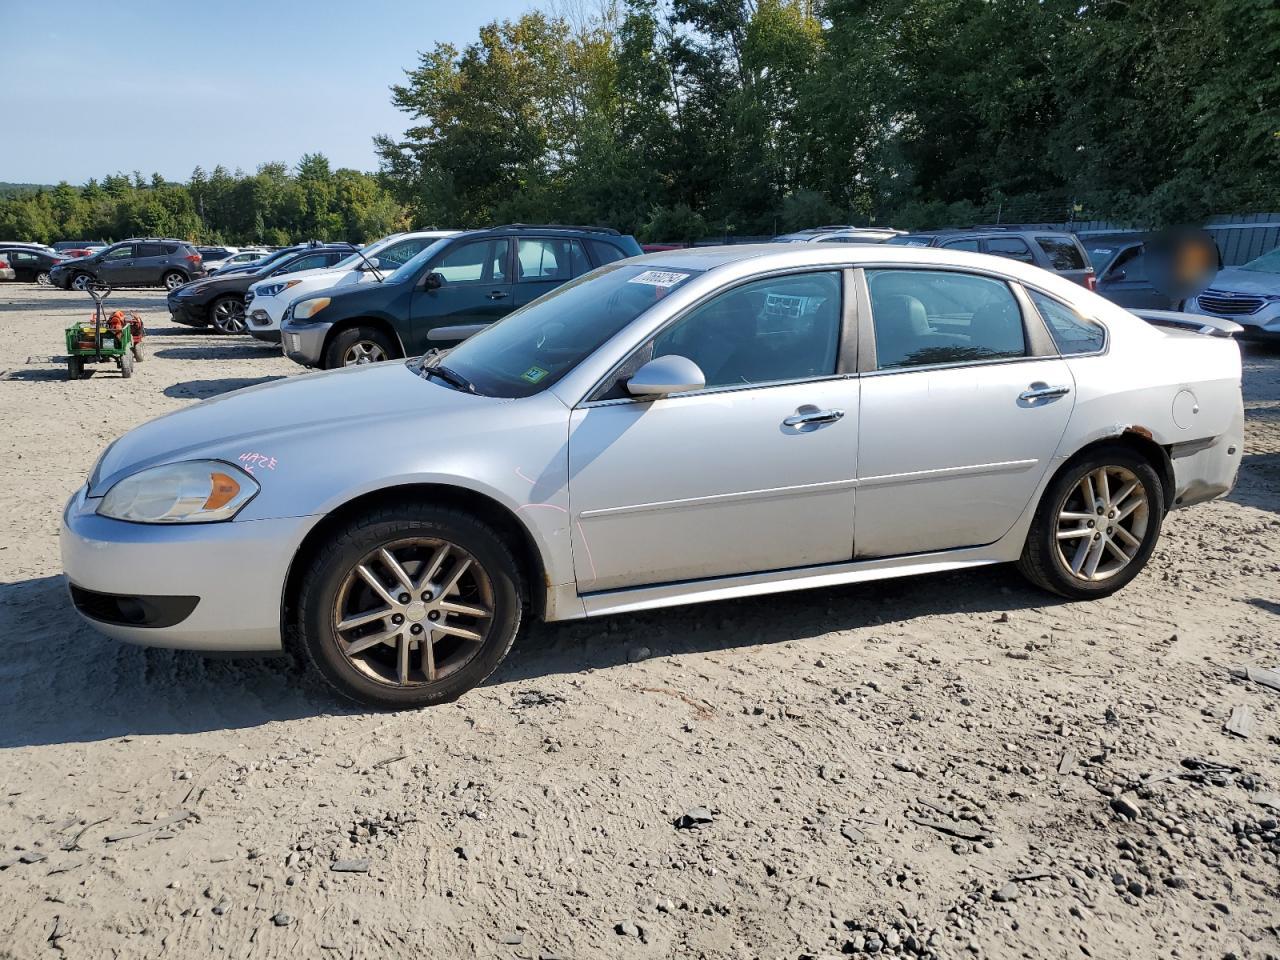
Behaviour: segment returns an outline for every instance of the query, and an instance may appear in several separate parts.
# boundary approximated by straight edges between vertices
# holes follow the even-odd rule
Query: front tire
[[[520,631],[525,595],[519,567],[505,541],[478,518],[461,511],[406,503],[372,510],[355,518],[331,536],[312,558],[301,580],[293,636],[326,681],[344,696],[371,707],[398,709],[423,707],[452,701],[485,680],[503,659]]]
[[[82,357],[72,355],[68,359],[68,380],[78,380],[84,377],[85,367]]]
[[[1071,599],[1092,599],[1110,595],[1131,582],[1146,565],[1158,539],[1165,510],[1164,488],[1152,464],[1139,454],[1121,445],[1096,448],[1063,469],[1049,486],[1039,504],[1017,567],[1034,584]]]
[[[90,274],[80,273],[74,276],[71,282],[71,288],[81,292],[85,292],[93,281],[93,278]]]
[[[246,331],[245,306],[241,298],[233,296],[227,296],[218,299],[211,305],[210,312],[213,326],[220,334],[240,334]]]
[[[132,354],[127,351],[119,357],[119,365],[122,377],[127,379],[132,377],[134,370],[134,360]]]
[[[342,330],[332,339],[325,351],[324,369],[334,369],[339,367],[363,365],[399,358],[400,352],[396,345],[381,331],[373,327],[357,326]]]

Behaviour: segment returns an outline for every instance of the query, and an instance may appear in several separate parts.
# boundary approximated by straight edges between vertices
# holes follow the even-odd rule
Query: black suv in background
[[[285,311],[281,330],[284,354],[305,366],[329,369],[421,354],[431,347],[454,342],[595,267],[643,253],[635,239],[608,228],[514,224],[489,229],[466,231],[434,242],[381,281],[321,290],[292,303]]]
[[[1058,274],[1091,290],[1095,289],[1096,274],[1076,234],[1055,231],[975,227],[977,228],[915,232],[890,238],[885,242],[890,245],[929,246],[965,250],[1003,257],[1034,265]]]
[[[99,281],[113,287],[162,286],[172,290],[205,274],[202,258],[192,245],[182,240],[171,238],[135,238],[114,244],[92,255],[60,262],[49,270],[49,279],[52,284],[63,289],[83,289],[91,281]]]
[[[52,267],[64,261],[62,257],[33,246],[0,244],[0,259],[7,260],[10,266],[15,272],[15,279],[19,282],[32,282],[47,286],[50,282],[50,271]]]
[[[220,272],[205,279],[171,290],[166,301],[174,322],[195,326],[213,325],[219,333],[244,333],[246,329],[245,312],[245,296],[250,286],[261,279],[309,270],[328,268],[351,255],[357,248],[351,243],[311,244],[273,256],[253,269],[240,272]]]

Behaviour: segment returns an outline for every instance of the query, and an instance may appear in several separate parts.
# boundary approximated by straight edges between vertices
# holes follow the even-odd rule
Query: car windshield
[[[1123,243],[1109,242],[1101,242],[1093,243],[1085,242],[1085,248],[1091,264],[1096,273],[1101,274],[1109,263],[1114,259],[1116,254],[1124,245]]]
[[[623,328],[696,274],[697,270],[656,268],[622,262],[604,267],[561,286],[470,338],[448,353],[441,364],[468,381],[479,394],[509,398],[525,397],[547,389]]]
[[[426,247],[394,271],[386,276],[386,282],[400,282],[415,276],[423,265],[452,240],[456,237],[440,238]]]
[[[1280,248],[1276,249],[1241,266],[1239,269],[1265,273],[1280,274]]]

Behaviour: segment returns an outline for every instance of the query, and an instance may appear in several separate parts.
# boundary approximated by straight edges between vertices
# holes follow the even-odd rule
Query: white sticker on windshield
[[[688,277],[689,274],[671,271],[648,270],[630,279],[628,283],[637,283],[666,288],[673,287]]]

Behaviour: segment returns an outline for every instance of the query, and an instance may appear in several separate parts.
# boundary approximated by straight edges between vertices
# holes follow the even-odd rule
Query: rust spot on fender
[[[1149,440],[1153,440],[1153,435],[1150,430],[1140,425],[1131,425],[1125,429],[1124,433],[1133,433],[1143,437]]]

